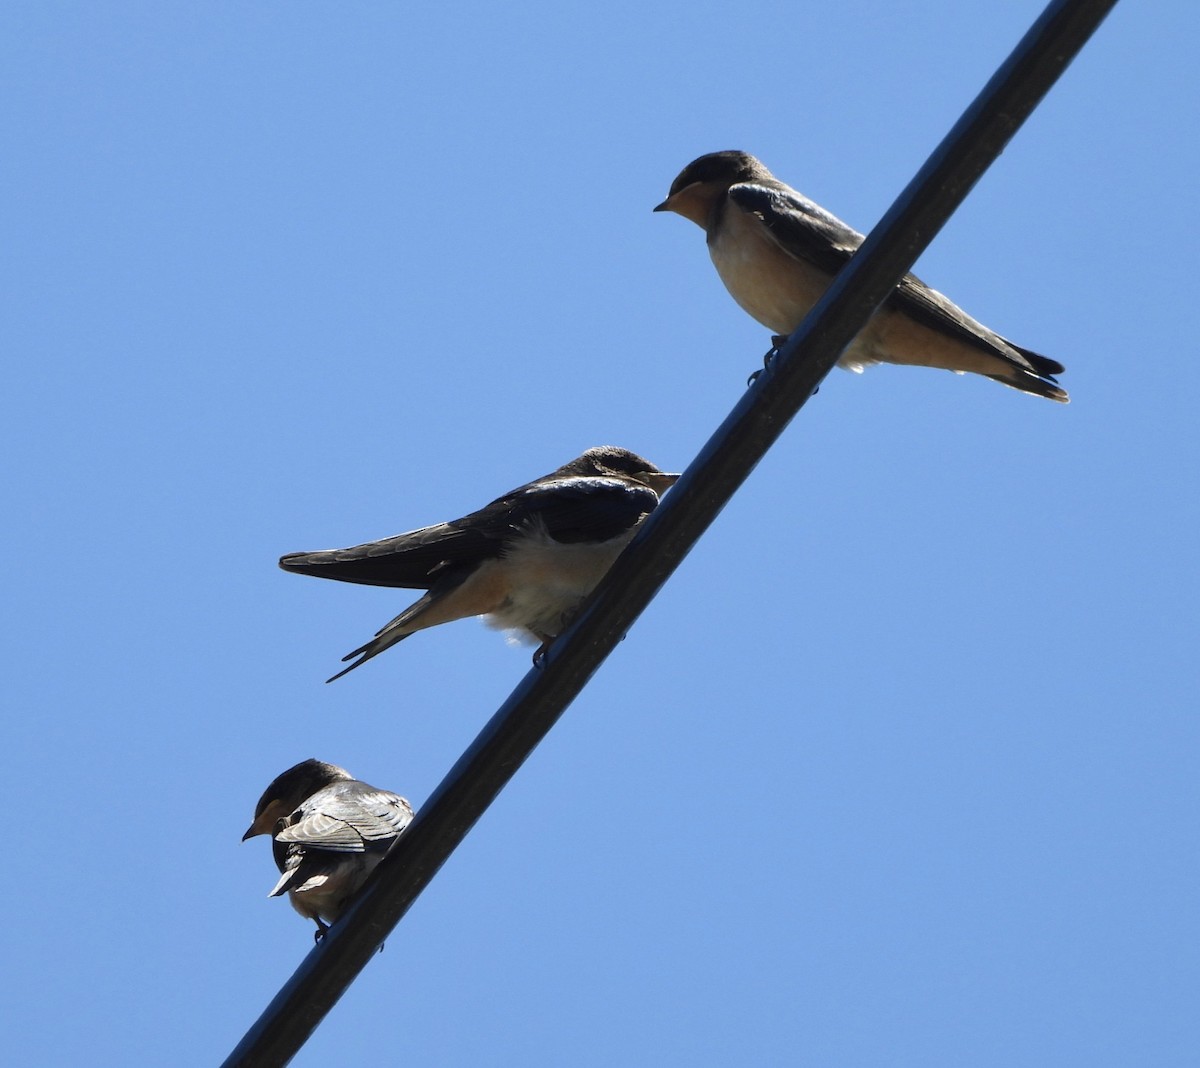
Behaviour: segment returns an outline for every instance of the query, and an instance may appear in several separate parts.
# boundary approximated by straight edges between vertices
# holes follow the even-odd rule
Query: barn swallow
[[[541,642],[538,656],[561,631],[631,539],[639,522],[657,506],[661,494],[678,479],[626,449],[607,446],[591,449],[551,473],[514,490],[465,517],[349,548],[289,554],[279,560],[283,570],[361,584],[428,590],[426,594],[380,630],[375,638],[342,658],[353,663],[327,681],[338,678],[417,631],[462,618],[483,615],[492,627],[513,631]]]
[[[407,799],[354,779],[344,768],[309,758],[281,774],[266,789],[256,807],[254,820],[241,840],[264,834],[271,834],[274,859],[282,875],[268,896],[279,896],[286,891],[296,912],[317,924],[316,940],[321,939],[415,815]]]
[[[739,150],[707,154],[690,163],[671,184],[668,197],[653,211],[674,211],[705,229],[709,253],[726,288],[744,310],[779,336],[791,334],[865,239],[862,235],[778,179],[756,158]],[[839,366],[857,372],[879,362],[926,366],[977,373],[1024,392],[1066,403],[1070,398],[1052,377],[1065,369],[1058,362],[1018,346],[984,326],[910,272],[841,356]]]

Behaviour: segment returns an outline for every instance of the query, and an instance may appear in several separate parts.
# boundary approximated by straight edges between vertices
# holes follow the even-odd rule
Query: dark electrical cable
[[[529,672],[428,799],[350,909],[310,953],[223,1064],[227,1068],[264,1068],[285,1065],[297,1052],[463,838],[593,674],[834,365],[838,357],[902,277],[1110,11],[1117,0],[1053,0],[925,164],[813,310],[727,417],[611,570],[570,628],[553,644],[542,666]]]

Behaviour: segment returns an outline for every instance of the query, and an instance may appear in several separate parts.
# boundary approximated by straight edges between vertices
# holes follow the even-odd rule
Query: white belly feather
[[[514,637],[525,638],[532,636],[537,640],[556,636],[595,587],[633,536],[635,527],[604,543],[560,543],[551,538],[542,526],[538,526],[512,544],[505,553],[506,567],[511,569],[511,594],[503,606],[485,617],[486,622],[494,628],[521,632]]]
[[[708,246],[711,258],[727,290],[746,312],[777,335],[790,335],[828,288],[831,278],[816,268],[789,255],[769,236],[760,220],[731,206],[727,211],[724,223]],[[848,348],[839,361],[838,366],[857,372],[880,361],[870,340],[861,334]]]

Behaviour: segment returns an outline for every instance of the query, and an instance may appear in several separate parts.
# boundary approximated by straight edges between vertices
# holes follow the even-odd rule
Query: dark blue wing
[[[631,479],[571,476],[545,479],[529,484],[460,519],[349,548],[285,555],[279,565],[288,571],[361,584],[429,590],[434,583],[454,584],[485,560],[500,556],[513,535],[539,522],[553,539],[563,542],[606,541],[630,529],[659,503],[655,490]]]
[[[730,187],[728,194],[730,200],[738,209],[757,216],[780,248],[793,257],[810,263],[832,276],[842,268],[861,243],[864,237],[811,201],[781,183],[777,186],[755,183],[742,183]]]
[[[604,542],[627,532],[657,506],[659,497],[650,487],[629,480],[600,477],[573,477],[566,479],[540,482],[530,485],[510,499],[510,506],[502,520],[503,530],[496,528],[495,534],[506,539],[514,532],[527,528],[532,524],[540,524],[553,539],[563,543]]]
[[[757,215],[781,249],[795,258],[809,262],[831,275],[837,274],[865,239],[862,235],[816,204],[787,187],[745,182],[729,188],[729,198],[739,209]],[[1063,371],[1062,364],[1007,341],[980,324],[942,294],[909,272],[885,302],[885,307],[902,312],[926,327],[951,336],[982,351],[1022,366],[1004,346],[1014,350],[1026,361],[1026,368],[1047,379]]]

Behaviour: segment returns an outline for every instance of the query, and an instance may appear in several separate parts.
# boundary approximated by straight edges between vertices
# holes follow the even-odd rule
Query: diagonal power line
[[[660,507],[652,513],[576,619],[550,649],[542,666],[529,672],[428,799],[348,911],[309,954],[223,1064],[225,1068],[266,1068],[290,1061],[464,837],[616,645],[835,364],[838,357],[919,256],[1110,11],[1117,0],[1053,0],[918,173],[797,330],[701,450]]]

